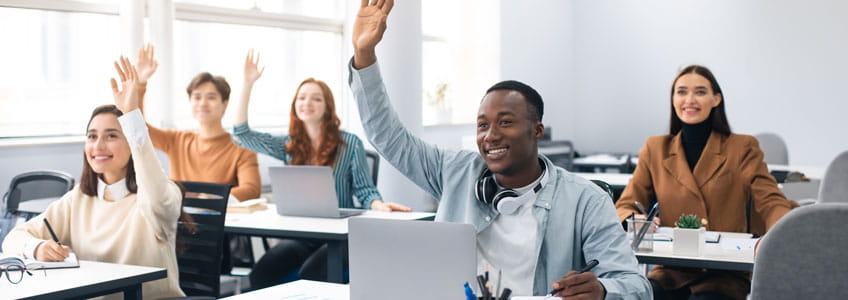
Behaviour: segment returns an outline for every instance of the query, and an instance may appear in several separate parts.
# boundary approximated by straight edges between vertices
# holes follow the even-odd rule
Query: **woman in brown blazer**
[[[670,134],[650,137],[640,152],[638,165],[616,206],[619,217],[622,221],[636,211],[636,201],[648,208],[652,195],[658,200],[662,226],[672,226],[681,214],[694,214],[706,220],[707,230],[733,232],[745,232],[749,230],[746,206],[748,199],[752,201],[752,215],[762,216],[766,230],[797,204],[786,199],[769,173],[756,139],[751,136],[731,133],[725,112],[722,92],[713,74],[703,66],[692,65],[683,69],[674,80],[671,91]],[[750,289],[750,272],[727,271],[656,266],[648,276],[654,289],[654,299],[745,299]]]

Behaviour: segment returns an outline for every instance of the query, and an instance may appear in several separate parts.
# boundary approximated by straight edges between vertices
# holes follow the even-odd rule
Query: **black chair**
[[[380,158],[379,154],[376,151],[366,150],[366,159],[370,168],[373,182],[376,187],[378,177]]]
[[[547,141],[540,140],[538,144],[538,152],[544,155],[550,159],[554,165],[559,166],[569,171],[573,171],[573,164],[575,153],[572,142],[567,140]]]
[[[19,174],[12,179],[9,187],[3,197],[6,212],[15,215],[29,219],[44,211],[19,210],[20,203],[32,200],[36,200],[50,202],[57,200],[74,187],[75,180],[73,176],[65,172],[54,170],[37,170]],[[44,208],[50,204],[45,202]]]
[[[199,182],[178,181],[185,189],[185,195],[183,211],[191,216],[193,223],[189,224],[178,222],[177,245],[179,249],[177,255],[181,289],[189,296],[203,296],[217,298],[220,292],[220,280],[221,264],[223,253],[224,227],[227,203],[231,187],[230,185]]]
[[[611,198],[611,199],[615,200],[613,190],[611,186],[611,185],[604,181],[595,179],[590,180],[597,185],[603,190],[608,193],[608,194]]]

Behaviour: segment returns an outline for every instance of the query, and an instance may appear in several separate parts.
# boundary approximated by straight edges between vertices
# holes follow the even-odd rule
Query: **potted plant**
[[[700,256],[703,251],[705,240],[705,228],[701,226],[701,220],[695,215],[687,215],[685,214],[680,216],[677,222],[675,222],[675,227],[673,231],[673,252],[675,255]]]

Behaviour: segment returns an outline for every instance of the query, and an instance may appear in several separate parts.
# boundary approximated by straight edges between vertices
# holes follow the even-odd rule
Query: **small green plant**
[[[701,228],[701,221],[697,216],[693,214],[687,215],[688,214],[684,214],[680,216],[678,220],[675,224],[678,228],[697,229]]]

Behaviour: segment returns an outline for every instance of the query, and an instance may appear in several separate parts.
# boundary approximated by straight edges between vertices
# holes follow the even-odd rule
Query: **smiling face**
[[[720,104],[722,100],[721,94],[715,92],[712,88],[709,80],[703,76],[695,73],[689,73],[679,77],[674,85],[674,93],[672,98],[672,102],[676,115],[683,123],[690,124],[697,124],[702,122],[709,118],[712,109]]]
[[[94,172],[103,176],[104,181],[108,184],[112,184],[122,179],[126,176],[126,169],[131,156],[129,145],[122,131],[116,115],[109,113],[101,113],[92,118],[87,131],[86,142],[84,147],[85,157]]]
[[[199,85],[191,91],[190,97],[190,101],[193,117],[201,123],[220,123],[227,106],[227,101],[222,100],[222,96],[215,86],[212,82],[208,81]]]
[[[320,124],[327,110],[327,103],[323,92],[320,86],[316,83],[309,82],[304,84],[299,88],[294,105],[296,116],[305,123],[310,124]]]
[[[477,143],[479,152],[486,162],[487,166],[493,173],[504,176],[523,176],[522,174],[537,164],[537,141],[542,135],[544,126],[539,122],[535,121],[529,110],[529,105],[521,93],[511,90],[495,90],[488,93],[483,100],[478,111],[477,126]]]

